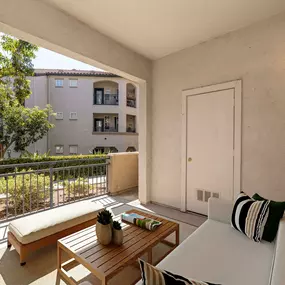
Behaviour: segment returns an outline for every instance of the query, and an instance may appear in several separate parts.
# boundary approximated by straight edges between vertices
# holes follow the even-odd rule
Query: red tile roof
[[[119,77],[118,75],[108,72],[103,71],[89,70],[78,70],[74,69],[70,70],[60,69],[35,69],[34,74],[36,76],[52,75],[55,76],[84,76],[103,77]]]

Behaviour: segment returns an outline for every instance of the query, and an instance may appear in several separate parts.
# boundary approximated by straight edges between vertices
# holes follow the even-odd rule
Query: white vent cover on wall
[[[203,202],[208,202],[209,198],[212,197],[216,198],[220,198],[220,193],[216,192],[211,192],[206,190],[200,189],[195,190],[197,191],[197,200]]]
[[[70,112],[70,118],[68,119],[73,120],[77,120],[78,119],[77,116],[77,112]]]

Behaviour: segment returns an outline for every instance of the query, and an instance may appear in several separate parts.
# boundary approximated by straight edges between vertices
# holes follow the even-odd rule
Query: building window
[[[69,148],[69,153],[72,154],[77,154],[78,152],[78,146],[76,145],[70,145]]]
[[[63,87],[63,79],[55,79],[55,87]]]
[[[115,147],[111,147],[108,149],[107,147],[108,152],[111,153],[118,153],[118,149]]]
[[[78,86],[78,80],[76,79],[69,79],[69,87],[73,88],[77,88]]]
[[[63,154],[64,152],[64,146],[62,145],[57,145],[56,144],[55,149],[56,154]]]
[[[56,112],[56,117],[55,115],[56,120],[63,120],[63,112]]]
[[[103,154],[104,152],[104,147],[97,147],[93,149],[93,154]]]
[[[69,119],[72,120],[77,120],[78,119],[77,116],[77,112],[70,112],[70,116]]]
[[[117,153],[118,151],[119,150],[115,147],[113,146],[109,147],[99,146],[93,149],[93,154],[102,154],[113,153]]]

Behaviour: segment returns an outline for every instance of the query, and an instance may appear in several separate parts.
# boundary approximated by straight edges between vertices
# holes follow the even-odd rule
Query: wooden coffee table
[[[149,231],[130,224],[123,223],[124,240],[123,245],[117,246],[112,244],[104,246],[97,242],[95,230],[95,225],[68,236],[59,240],[57,244],[58,259],[57,263],[58,272],[62,278],[70,284],[74,285],[78,284],[67,271],[69,269],[79,264],[83,265],[105,285],[115,275],[127,266],[136,263],[138,258],[147,253],[149,263],[152,263],[152,248],[159,243],[164,243],[170,246],[170,250],[160,259],[156,263],[160,261],[174,249],[179,243],[179,224],[147,213],[136,210],[131,210],[126,213],[135,213],[161,221],[163,223],[154,231]],[[62,251],[66,252],[71,259],[62,264]],[[175,232],[175,244],[164,239]]]

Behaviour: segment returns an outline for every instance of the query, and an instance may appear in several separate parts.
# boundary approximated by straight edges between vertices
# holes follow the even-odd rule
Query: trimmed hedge
[[[94,154],[90,155],[79,155],[59,156],[53,156],[34,158],[16,158],[4,159],[0,160],[0,165],[19,164],[25,163],[42,162],[50,162],[64,160],[86,159],[91,159],[98,158],[103,157],[101,158],[105,158],[108,156],[105,154]]]
[[[17,167],[17,172],[28,170],[49,169],[49,162],[52,164],[53,168],[72,166],[82,165],[86,165],[91,163],[94,164],[104,163],[106,161],[107,155],[103,154],[97,154],[93,155],[82,155],[60,156],[54,156],[35,158],[15,158],[0,160],[0,165],[22,164],[31,163],[42,162],[46,162],[45,164],[32,166],[30,165],[25,166]],[[13,168],[0,168],[0,174],[8,173],[12,173],[16,170]],[[88,168],[84,168],[80,176],[84,175],[88,175]],[[62,170],[61,172],[57,172],[58,176],[67,175],[67,170],[64,174]],[[79,174],[73,173],[71,177],[75,177]],[[93,159],[97,159],[102,157],[102,159],[94,161]],[[92,168],[90,168],[89,172],[91,175]],[[71,161],[62,162],[67,160]],[[79,160],[77,161],[72,161],[73,160]],[[92,170],[95,172],[95,169]],[[98,172],[98,168],[97,170],[96,172]]]

